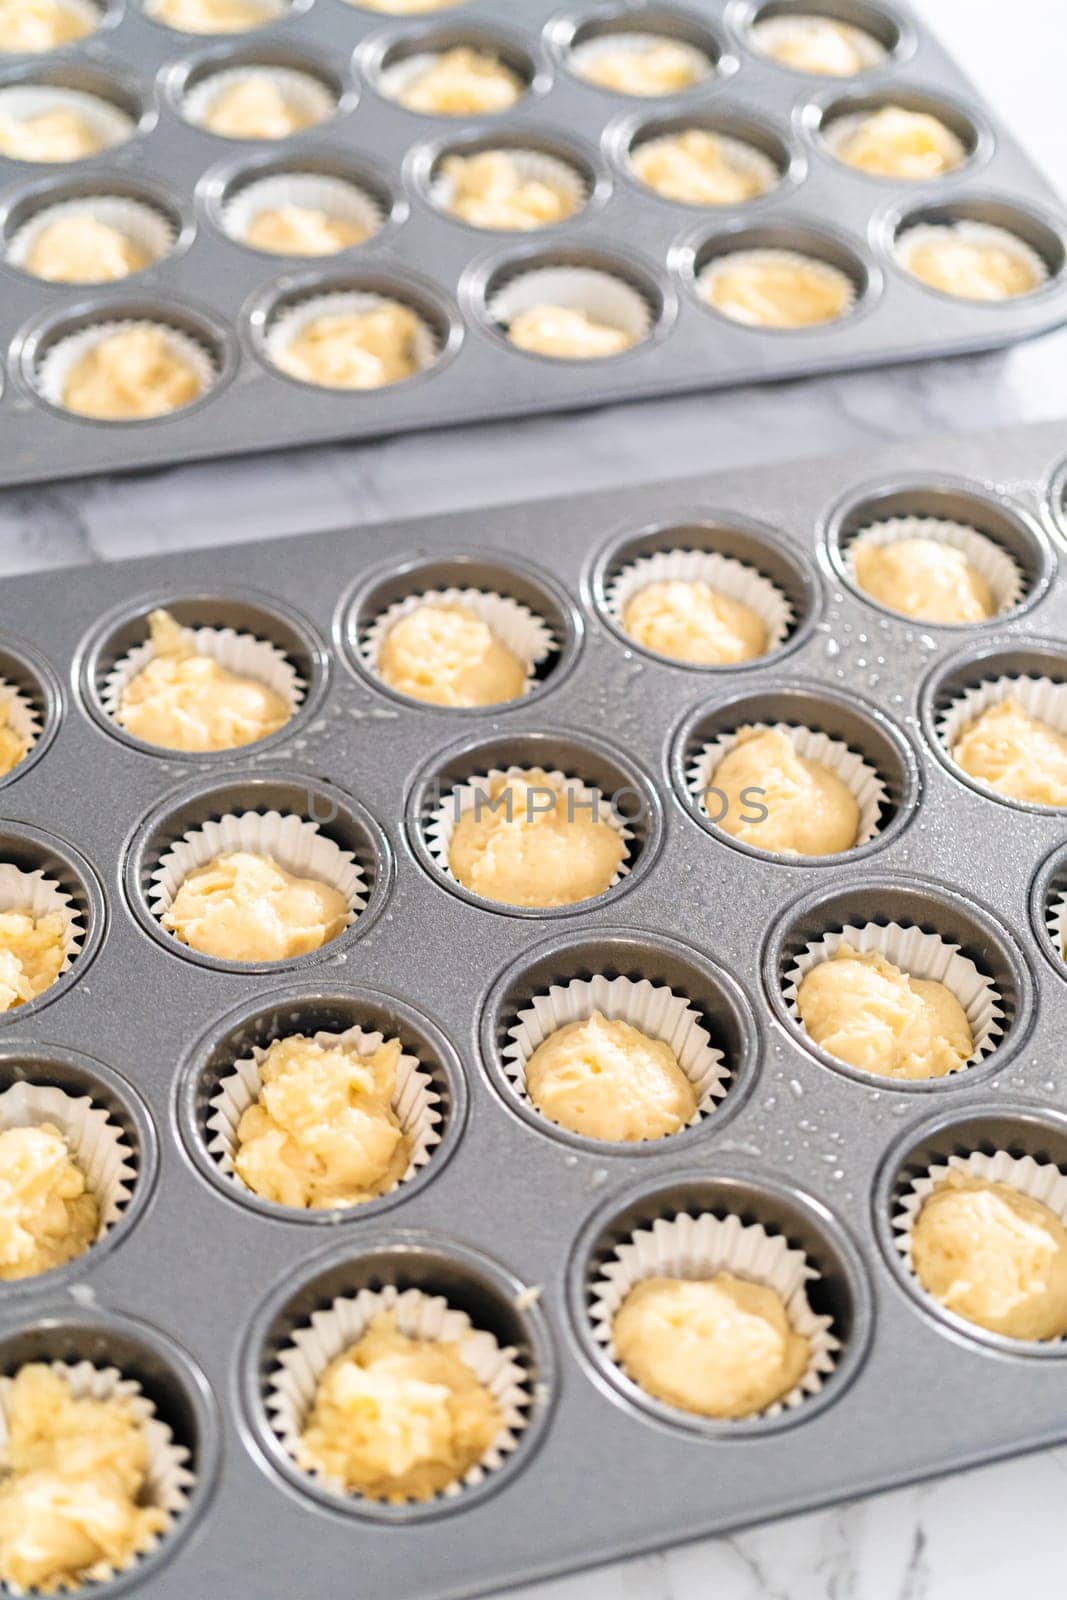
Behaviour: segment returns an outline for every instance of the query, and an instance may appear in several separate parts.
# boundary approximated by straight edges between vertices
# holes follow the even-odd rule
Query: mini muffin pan
[[[1052,191],[919,19],[902,6],[854,0],[708,0],[702,6],[625,0],[470,1],[421,18],[395,18],[344,0],[292,0],[267,26],[222,38],[182,33],[153,20],[143,0],[115,0],[95,35],[55,53],[0,59],[0,93],[27,86],[97,96],[130,136],[87,161],[54,166],[0,159],[0,482],[15,483],[345,439],[983,349],[1044,332],[1067,318],[1067,223]],[[64,339],[108,322],[157,321],[210,357],[215,379],[204,396],[181,411],[149,422],[101,423],[64,412],[50,352]],[[278,372],[270,354],[280,318],[324,294],[389,295],[409,305],[427,326],[425,371],[389,388],[359,393],[313,387]],[[833,325],[784,332],[740,326],[711,310],[696,288],[699,275],[724,253],[746,248],[804,250],[844,271],[857,291],[853,311]],[[33,219],[46,207],[95,197],[147,206],[170,246],[151,267],[106,287],[64,286],[33,279],[19,264]],[[447,215],[440,204],[443,159],[496,146],[566,162],[589,198],[571,220],[531,234],[483,231]],[[1035,293],[999,305],[952,300],[915,282],[895,261],[895,237],[913,224],[965,220],[1008,227],[1044,260],[1049,281]],[[523,299],[514,281],[539,268],[609,274],[618,316],[649,333],[635,348],[606,360],[558,361],[516,350],[500,325],[502,309]],[[776,188],[748,204],[702,208],[661,199],[635,179],[629,154],[640,142],[693,125],[751,144],[781,175]],[[366,243],[326,258],[267,255],[230,236],[251,184],[296,176],[350,184],[348,208],[381,221]],[[951,176],[919,183],[879,180],[841,164],[822,130],[890,101],[939,115],[961,140],[968,158]],[[386,94],[407,61],[460,44],[496,51],[527,86],[512,110],[481,118],[416,115]],[[258,67],[291,75],[283,80],[333,111],[320,124],[285,141],[232,140],[190,122],[215,75]],[[881,64],[848,80],[804,75],[776,66],[751,45],[753,20],[811,10],[863,26],[887,51]],[[663,98],[626,97],[583,82],[573,65],[605,38],[638,32],[694,44],[715,66],[691,91]],[[572,283],[576,295],[603,282],[587,276]]]
[[[0,1090],[22,1079],[91,1098],[121,1129],[130,1154],[129,1196],[117,1221],[83,1257],[48,1276],[0,1287],[0,1373],[32,1358],[112,1364],[139,1381],[188,1455],[195,1480],[187,1509],[157,1551],[103,1594],[350,1597],[359,1570],[395,1600],[466,1596],[1067,1439],[1067,1341],[1035,1348],[987,1335],[936,1307],[907,1270],[893,1229],[902,1196],[935,1162],[997,1149],[1067,1168],[1067,966],[1053,932],[1067,917],[1064,812],[1012,805],[963,780],[937,743],[938,707],[991,674],[1067,678],[1063,428],[1052,425],[968,439],[927,440],[880,452],[238,547],[10,579],[0,594],[0,666],[38,712],[40,748],[3,786],[0,861],[56,880],[77,910],[83,938],[66,974],[34,1004],[0,1017]],[[396,1508],[342,1495],[297,1467],[272,1422],[276,1360],[333,1301],[411,1288],[442,1297],[518,1357],[527,1404],[511,1450],[456,1495]],[[708,1213],[764,1232],[807,1258],[810,1314],[830,1321],[834,1355],[815,1388],[765,1416],[718,1424],[680,1414],[643,1394],[617,1367],[592,1315],[594,1288],[619,1245],[659,1220]],[[247,1193],[219,1156],[219,1085],[279,1035],[351,1029],[398,1037],[432,1088],[437,1122],[429,1158],[386,1196],[348,1212],[299,1213]],[[678,1135],[641,1145],[598,1144],[548,1123],[524,1093],[512,1046],[519,1017],[549,991],[599,977],[668,989],[696,1013],[721,1072],[714,1100]],[[152,908],[152,873],[177,838],[224,814],[275,811],[309,820],[360,864],[366,905],[336,942],[287,964],[245,967],[192,954],[163,930]],[[852,925],[933,935],[972,966],[996,998],[985,1047],[970,1066],[937,1082],[895,1083],[846,1068],[809,1041],[789,1004],[789,974],[806,947]],[[426,838],[442,790],[487,770],[536,763],[601,787],[627,816],[629,871],[597,901],[543,915],[496,908],[444,875]],[[250,632],[278,647],[306,687],[298,712],[284,731],[236,753],[184,757],[151,749],[113,726],[103,687],[161,603],[187,624]],[[808,728],[846,746],[879,774],[878,830],[862,848],[826,859],[775,858],[735,842],[694,805],[689,778],[693,754],[750,721]],[[554,643],[528,696],[490,711],[449,711],[417,704],[381,686],[363,644],[376,619],[414,594],[473,588],[515,601],[541,618]],[[754,568],[790,602],[789,636],[768,656],[734,669],[675,666],[627,642],[608,599],[628,565],[673,548],[716,553]],[[968,522],[1013,558],[1025,591],[1010,612],[973,628],[914,624],[868,602],[845,578],[848,541],[885,515]],[[19,638],[27,617],[41,618],[32,650]]]

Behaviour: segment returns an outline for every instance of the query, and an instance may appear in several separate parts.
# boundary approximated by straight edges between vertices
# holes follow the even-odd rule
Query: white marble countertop
[[[871,442],[1067,415],[1067,329],[1006,354],[601,410],[595,413],[418,436],[353,449],[339,447],[0,495],[0,574],[286,534],[328,526],[671,476],[767,459],[859,448]],[[1065,1545],[1059,1508],[1067,1492],[1066,1448],[578,1576],[528,1591],[535,1600],[838,1600],[974,1600],[1052,1580],[1062,1586]],[[1063,136],[1062,62],[1067,33],[1065,0],[1014,0],[1007,11],[963,0],[918,0],[925,14],[1063,191],[1067,193],[1067,148]]]

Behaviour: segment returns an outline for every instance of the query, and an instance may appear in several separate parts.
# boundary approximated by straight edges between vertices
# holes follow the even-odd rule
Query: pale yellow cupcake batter
[[[994,302],[1026,295],[1040,288],[1047,279],[1041,262],[1028,247],[1005,230],[991,226],[959,224],[919,226],[902,234],[897,242],[897,257],[908,272],[930,287],[957,298]]]
[[[162,748],[192,752],[217,751],[241,747],[266,737],[282,728],[292,715],[286,701],[263,682],[232,672],[198,649],[189,630],[185,630],[167,611],[155,610],[149,616],[149,634],[154,653],[152,659],[127,683],[114,719],[132,735]]]
[[[268,71],[253,72],[224,87],[212,97],[201,120],[203,127],[220,136],[237,139],[281,140],[304,130],[323,119],[307,104],[300,104],[286,95],[284,87]]]
[[[621,94],[639,97],[652,97],[674,94],[690,88],[707,78],[712,72],[712,64],[700,51],[668,39],[658,40],[649,38],[637,48],[613,47],[605,40],[594,50],[590,50],[575,58],[575,70],[585,81]]]
[[[968,560],[963,551],[941,541],[913,536],[882,545],[858,540],[852,547],[852,561],[857,583],[863,591],[882,604],[915,620],[949,624],[983,622],[996,613],[997,605],[987,582]]]
[[[844,781],[822,763],[799,756],[789,736],[772,729],[761,730],[741,729],[736,744],[718,764],[710,781],[717,793],[711,796],[713,815],[724,832],[767,852],[823,856],[847,850],[856,843],[860,817],[858,804]],[[769,813],[757,821],[760,811]]]
[[[308,1422],[300,1440],[300,1464],[341,1483],[347,1491],[390,1503],[428,1500],[459,1481],[482,1459],[504,1428],[504,1419],[492,1394],[463,1359],[459,1343],[410,1338],[399,1330],[394,1312],[384,1312],[375,1317],[361,1338],[327,1367],[320,1380]]]
[[[268,962],[288,959],[314,951],[339,936],[348,922],[348,905],[344,895],[330,884],[314,878],[292,875],[269,857],[239,851],[221,855],[187,876],[161,920],[163,926],[187,946],[206,955],[235,962]]]
[[[779,180],[779,175],[768,158],[751,147],[700,128],[689,128],[677,134],[650,139],[633,149],[630,159],[632,170],[641,181],[662,197],[687,204],[717,206],[746,202],[769,192]]]
[[[61,0],[0,0],[0,53],[42,53],[80,40],[95,32],[98,22],[94,22],[84,9],[63,4]]]
[[[524,693],[528,679],[525,664],[512,653],[474,611],[464,605],[425,603],[393,624],[383,640],[376,665],[379,677],[396,691],[429,704],[453,707],[489,706],[515,700]]]
[[[8,1402],[8,1437],[0,1455],[0,1577],[7,1584],[45,1594],[103,1579],[147,1549],[170,1520],[161,1508],[146,1503],[149,1457],[145,1431],[127,1399],[76,1398],[67,1379],[42,1363],[21,1366],[13,1380]]]
[[[905,1080],[939,1078],[963,1069],[974,1053],[974,1039],[965,1011],[951,991],[939,981],[913,978],[877,952],[859,953],[845,942],[832,958],[821,962],[807,973],[798,989],[797,1006],[802,1022],[813,1041],[838,1059],[858,1069],[886,1077]]]
[[[768,642],[766,627],[753,608],[714,589],[702,580],[670,580],[651,583],[638,590],[625,604],[622,615],[622,628],[639,644],[662,655],[695,665],[728,665],[752,659],[766,652]]]
[[[513,154],[504,149],[481,151],[469,156],[448,155],[442,163],[441,172],[447,188],[446,210],[452,215],[480,228],[503,231],[533,231],[563,221],[578,209],[580,202],[576,192],[543,176],[523,175]]]
[[[410,1163],[410,1143],[393,1108],[402,1046],[398,1039],[387,1040],[366,1055],[342,1039],[326,1045],[299,1034],[275,1041],[259,1061],[261,1096],[239,1119],[234,1165],[238,1175],[257,1195],[282,1205],[312,1210],[356,1205],[392,1190],[401,1179]]]
[[[449,850],[449,868],[461,884],[485,898],[509,905],[546,908],[573,904],[598,896],[610,887],[626,854],[625,843],[611,823],[599,819],[580,795],[572,801],[560,781],[537,768],[498,776],[491,781],[487,800],[465,811],[456,823]]]
[[[513,317],[508,326],[508,340],[520,349],[555,359],[582,360],[604,359],[630,349],[638,342],[634,334],[623,328],[603,322],[582,309],[549,304],[532,306]]]
[[[13,1127],[0,1132],[0,1280],[10,1281],[35,1276],[66,1263],[83,1254],[95,1240],[99,1225],[99,1208],[93,1195],[88,1191],[85,1174],[75,1160],[60,1130],[46,1121],[38,1126]]]
[[[987,709],[966,727],[951,749],[952,758],[964,771],[1004,796],[1033,804],[1058,807],[1067,806],[1067,737],[1050,725],[1030,716],[1016,697],[1009,695],[1004,701]]]
[[[76,414],[106,420],[136,420],[166,415],[191,403],[202,394],[201,375],[177,348],[164,328],[138,324],[112,332],[90,346],[71,366],[66,375],[62,392],[62,404]]]
[[[953,1170],[933,1190],[921,1208],[911,1233],[911,1260],[922,1286],[947,1309],[983,1328],[1009,1338],[1032,1341],[1052,1340],[1067,1336],[1067,1229],[1049,1207],[1004,1183],[984,1180]]]
[[[614,1318],[612,1337],[615,1353],[626,1375],[653,1397],[691,1414],[726,1419],[755,1416],[786,1396],[802,1379],[810,1357],[810,1342],[792,1328],[783,1300],[774,1289],[721,1271],[708,1280],[654,1277],[643,1280],[630,1291]]]
[[[625,1142],[659,1139],[681,1131],[697,1113],[697,1094],[669,1045],[620,1020],[610,1020],[595,1010],[588,1019],[569,1023],[549,1035],[532,1054],[525,1068],[526,1089],[533,1104],[551,1121],[575,1133],[597,1140]]]
[[[946,175],[963,165],[967,158],[967,150],[958,135],[934,115],[891,104],[857,118],[850,118],[848,129],[828,129],[828,140],[835,155],[847,165],[875,176],[918,181]]]
[[[148,9],[153,19],[180,31],[196,34],[230,34],[248,31],[265,25],[280,15],[271,6],[258,4],[253,0],[154,0]]]
[[[770,17],[755,23],[750,32],[751,41],[758,51],[782,66],[811,75],[845,77],[854,75],[882,63],[888,55],[883,45],[871,35],[854,25],[823,15],[790,14]]]
[[[10,697],[0,687],[0,777],[6,776],[19,764],[29,751],[30,743],[24,736],[17,732],[12,724]]]
[[[525,92],[526,86],[519,74],[492,53],[465,46],[460,46],[441,53],[399,91],[395,99],[405,108],[420,113],[455,116],[498,113],[510,108]]]
[[[353,0],[360,8],[392,15],[415,15],[450,9],[465,2],[465,0]]]
[[[67,946],[67,924],[61,913],[53,912],[36,919],[28,909],[0,911],[0,1013],[31,1001],[46,991],[58,978],[66,960]]]
[[[46,281],[89,284],[120,280],[149,266],[152,259],[139,243],[118,228],[85,213],[60,216],[43,226],[28,250],[23,264],[26,271]]]
[[[326,312],[307,322],[274,351],[274,361],[281,370],[307,383],[337,389],[368,390],[384,387],[410,377],[420,370],[418,347],[422,324],[410,307],[386,300],[366,311]]]
[[[847,274],[826,262],[791,251],[772,249],[737,250],[716,260],[700,277],[700,289],[709,304],[731,320],[750,326],[777,329],[791,329],[822,325],[845,317],[855,302],[855,288]]]
[[[17,160],[41,163],[61,163],[77,161],[99,153],[105,142],[100,134],[81,113],[69,107],[59,106],[20,118],[5,114],[0,104],[0,153]]]
[[[311,256],[331,255],[363,243],[369,235],[365,226],[352,220],[332,215],[318,208],[289,204],[281,207],[265,209],[251,218],[244,235],[244,242],[254,248],[272,253]]]

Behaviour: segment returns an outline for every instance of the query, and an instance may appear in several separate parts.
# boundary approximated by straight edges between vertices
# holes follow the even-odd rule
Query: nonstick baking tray
[[[45,84],[102,94],[134,119],[136,136],[95,159],[57,169],[0,159],[0,255],[44,202],[102,193],[147,200],[172,220],[177,245],[159,266],[102,290],[42,284],[9,264],[1,269],[0,341],[5,367],[0,408],[0,481],[13,483],[344,439],[984,349],[1047,331],[1067,318],[1063,213],[1049,187],[918,17],[897,5],[872,9],[860,0],[814,6],[864,26],[891,51],[885,65],[847,81],[803,76],[767,63],[746,42],[753,15],[813,9],[807,0],[712,0],[700,6],[472,2],[420,21],[401,22],[338,0],[293,0],[281,22],[221,41],[176,32],[150,20],[138,0],[105,0],[105,25],[83,45],[3,66],[0,85]],[[39,366],[58,339],[100,320],[159,318],[200,341],[215,356],[219,379],[203,400],[163,420],[122,424],[80,420],[40,399]],[[310,387],[278,374],[266,357],[266,340],[278,312],[331,288],[386,293],[405,300],[430,323],[441,353],[429,371],[389,389],[359,394]],[[635,350],[603,362],[560,362],[522,353],[510,345],[486,308],[497,288],[536,265],[600,266],[636,287],[652,312],[653,334]],[[383,206],[386,224],[368,244],[325,261],[272,257],[233,242],[219,224],[225,201],[254,177],[297,170],[349,176]],[[526,236],[483,232],[444,216],[430,197],[439,158],[448,151],[502,144],[536,148],[571,161],[591,189],[585,211],[564,225]],[[734,246],[796,247],[821,255],[850,273],[859,292],[855,312],[834,326],[784,333],[741,327],[712,312],[696,295],[695,277],[718,252]],[[894,262],[893,238],[909,222],[965,219],[1006,224],[1045,258],[1051,279],[1041,292],[1001,305],[953,300],[915,283]],[[637,139],[694,123],[743,137],[768,154],[784,175],[775,192],[744,207],[696,208],[657,199],[632,178],[627,153]],[[184,95],[216,69],[255,65],[300,67],[317,77],[337,103],[336,114],[318,128],[286,142],[233,141],[199,130],[180,114]],[[972,151],[959,173],[930,183],[887,183],[850,170],[828,154],[819,129],[838,112],[873,108],[889,99],[939,112]],[[531,85],[513,111],[475,121],[407,113],[378,92],[380,74],[408,56],[461,42],[498,48]],[[568,68],[569,50],[606,30],[654,30],[700,44],[718,65],[707,85],[665,101],[626,98],[585,85]]]
[[[984,676],[1035,674],[1067,683],[1067,602],[1058,516],[1067,432],[1040,427],[638,488],[13,579],[0,594],[0,668],[41,713],[42,737],[0,794],[0,859],[59,879],[83,914],[84,951],[53,989],[0,1024],[0,1087],[22,1077],[92,1094],[120,1122],[136,1155],[137,1181],[124,1220],[76,1264],[0,1290],[0,1371],[32,1358],[92,1358],[137,1376],[190,1454],[198,1485],[179,1529],[124,1582],[144,1596],[347,1597],[367,1584],[400,1600],[466,1596],[1067,1439],[1066,1343],[1021,1348],[978,1331],[925,1301],[895,1257],[888,1214],[902,1178],[950,1152],[998,1146],[1067,1166],[1067,969],[1045,929],[1046,907],[1067,889],[1063,815],[995,800],[958,776],[935,739],[936,708]],[[389,1512],[322,1493],[289,1462],[266,1422],[263,1385],[278,1343],[315,1309],[364,1285],[395,1282],[441,1293],[520,1352],[529,1377],[532,1421],[504,1467],[453,1501]],[[587,1312],[587,1274],[617,1233],[687,1209],[739,1213],[805,1249],[820,1275],[811,1303],[831,1318],[843,1350],[822,1392],[774,1419],[692,1426],[641,1398],[594,1345]],[[433,1076],[445,1115],[443,1142],[419,1178],[344,1216],[278,1212],[237,1189],[205,1149],[207,1103],[230,1061],[273,1028],[342,1027],[355,1018],[399,1034]],[[500,1051],[516,1007],[551,983],[602,971],[649,978],[690,996],[732,1073],[720,1108],[683,1134],[641,1147],[592,1145],[547,1125],[508,1086]],[[947,1080],[906,1086],[843,1071],[805,1042],[783,1004],[782,967],[798,943],[851,918],[913,922],[961,946],[1000,991],[1005,1031],[992,1056]],[[235,969],[191,954],[162,931],[143,898],[147,876],[167,840],[212,814],[273,806],[314,818],[364,866],[369,905],[345,937],[285,968]],[[512,761],[563,767],[608,791],[636,790],[630,874],[596,903],[550,914],[510,915],[457,891],[428,858],[423,825],[433,783]],[[679,777],[688,749],[745,720],[796,720],[839,737],[877,767],[887,787],[880,834],[866,848],[819,863],[768,858],[731,844],[697,816]],[[309,685],[305,705],[289,727],[262,746],[222,757],[164,756],[130,742],[102,709],[100,683],[161,602],[186,621],[254,630],[282,648]],[[560,648],[526,699],[494,713],[421,709],[381,688],[354,655],[355,635],[398,596],[459,581],[519,598],[549,621]],[[794,627],[778,652],[745,668],[687,670],[629,646],[604,613],[604,586],[621,562],[677,545],[730,553],[760,567],[792,600]],[[1014,556],[1026,588],[1018,609],[985,627],[917,627],[862,600],[843,579],[840,550],[856,526],[888,511],[965,518]]]

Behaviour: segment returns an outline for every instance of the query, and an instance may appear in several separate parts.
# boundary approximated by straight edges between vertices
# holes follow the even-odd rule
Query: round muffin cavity
[[[894,231],[893,250],[896,262],[914,281],[950,299],[996,305],[1037,293],[1063,270],[1065,255],[1064,242],[1058,231],[1025,210],[998,202],[961,201],[911,212],[902,218]]]
[[[921,182],[948,176],[962,168],[974,155],[979,141],[974,124],[958,110],[935,100],[905,92],[898,95],[847,99],[828,106],[820,118],[820,134],[824,145],[841,164],[875,178]]]
[[[577,29],[566,56],[572,72],[586,84],[623,96],[641,99],[672,96],[702,87],[714,76],[719,53],[715,39],[699,30],[656,29],[657,15],[653,13],[647,18],[620,19],[605,25],[591,23]]]
[[[103,19],[103,7],[92,0],[6,0],[0,19],[0,55],[41,54],[83,41],[100,29]]]
[[[647,189],[665,200],[692,206],[707,207],[745,205],[766,196],[779,187],[790,164],[789,151],[781,140],[762,125],[736,118],[706,117],[680,117],[646,124],[630,139],[625,158],[631,175]]]
[[[283,296],[265,314],[264,340],[266,357],[275,369],[296,381],[316,388],[361,392],[393,387],[428,371],[436,364],[453,333],[448,317],[438,306],[404,286],[376,281],[347,286],[323,284]]]
[[[398,43],[386,50],[377,68],[377,88],[388,99],[416,114],[451,118],[503,114],[515,106],[529,91],[536,71],[526,52],[481,30],[455,30]]]
[[[324,166],[318,171],[311,160],[306,165],[294,163],[260,172],[255,168],[228,185],[220,206],[220,221],[225,233],[238,242],[266,254],[311,257],[333,256],[366,243],[380,232],[392,207],[389,197],[380,190],[369,187],[360,175]]]
[[[162,261],[174,248],[178,232],[176,219],[151,201],[128,195],[104,192],[54,201],[35,208],[15,229],[8,244],[6,260],[28,274],[43,281],[89,285],[122,280]]]
[[[48,664],[22,645],[0,640],[0,785],[18,781],[44,753],[57,729],[61,713],[61,691]]]
[[[281,20],[288,8],[288,0],[145,0],[145,13],[155,21],[180,33],[199,35],[231,35],[249,32]]]
[[[267,141],[283,140],[327,121],[337,110],[339,87],[309,67],[280,65],[268,60],[225,68],[209,68],[191,78],[181,100],[181,111],[188,121],[221,138]]]
[[[51,327],[41,336],[33,353],[33,383],[40,397],[59,410],[98,422],[123,423],[158,420],[181,411],[206,397],[218,384],[222,360],[221,349],[211,328],[184,316],[171,322],[166,314],[131,315],[106,321],[102,309]]]
[[[25,1021],[35,1010],[67,989],[94,952],[102,933],[103,903],[97,880],[88,864],[64,843],[47,833],[18,824],[9,824],[0,831],[0,1017]]]
[[[490,326],[503,335],[511,348],[552,360],[574,361],[601,360],[624,354],[647,342],[663,314],[663,298],[653,281],[614,261],[563,256],[539,261],[535,259],[497,269],[485,287],[484,307]]]
[[[498,140],[482,139],[444,148],[431,163],[428,187],[431,201],[446,214],[477,229],[490,232],[535,232],[565,222],[585,209],[597,181],[594,171],[570,152],[514,135]]]
[[[845,78],[855,76],[883,65],[900,41],[897,29],[888,19],[865,7],[852,7],[847,14],[801,2],[796,4],[772,4],[761,7],[748,32],[749,43],[757,53],[781,67],[807,76]]]
[[[127,142],[136,132],[136,119],[130,109],[95,92],[45,83],[24,83],[0,89],[0,154],[16,161],[41,164],[71,163],[83,160]]]

